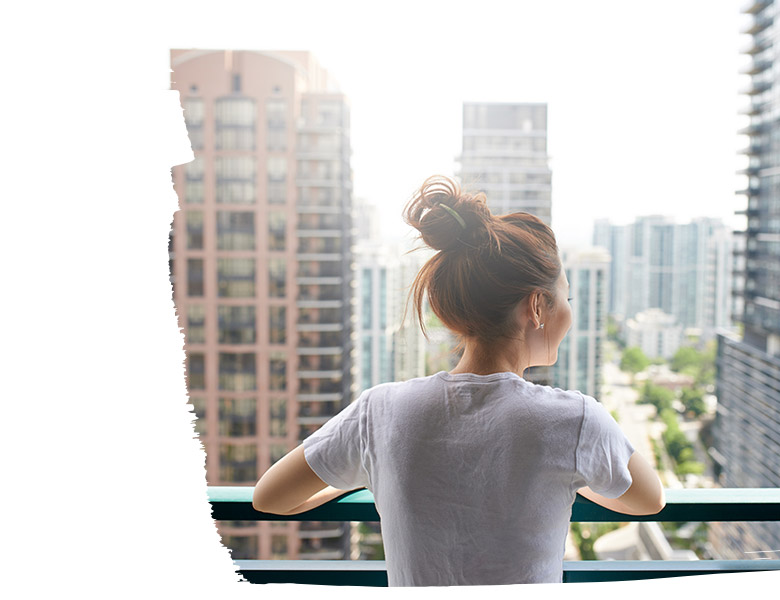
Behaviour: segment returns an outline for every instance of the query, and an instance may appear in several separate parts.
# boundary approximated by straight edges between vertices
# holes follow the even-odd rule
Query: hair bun
[[[488,208],[484,194],[471,195],[462,193],[457,183],[446,176],[437,175],[427,179],[406,206],[404,212],[404,221],[419,231],[422,239],[428,246],[435,250],[445,251],[463,246],[478,248],[485,244],[485,234],[489,232],[493,218]]]

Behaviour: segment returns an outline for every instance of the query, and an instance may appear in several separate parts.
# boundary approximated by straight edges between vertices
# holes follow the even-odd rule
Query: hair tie
[[[439,206],[443,208],[455,218],[463,229],[466,230],[466,223],[462,218],[454,209],[447,205],[439,203]]]

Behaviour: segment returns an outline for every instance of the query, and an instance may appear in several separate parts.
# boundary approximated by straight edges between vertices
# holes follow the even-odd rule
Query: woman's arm
[[[663,488],[657,474],[650,464],[638,453],[634,452],[629,460],[628,468],[632,478],[632,484],[623,495],[616,499],[607,498],[593,491],[588,487],[581,488],[578,493],[592,501],[604,507],[617,512],[634,515],[644,515],[655,514],[661,511],[665,505],[665,496]]]
[[[255,486],[252,505],[255,510],[274,514],[285,515],[297,514],[312,509],[344,494],[350,490],[340,490],[329,486],[320,479],[309,466],[304,457],[303,445],[299,445],[275,464],[263,475]]]

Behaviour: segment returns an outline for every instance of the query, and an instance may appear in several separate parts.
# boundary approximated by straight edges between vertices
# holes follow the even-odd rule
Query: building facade
[[[467,102],[463,104],[462,143],[459,178],[466,191],[485,193],[491,212],[498,215],[519,212],[532,213],[551,226],[551,186],[552,178],[547,150],[547,104],[541,103]],[[540,384],[552,384],[552,370],[547,367],[533,367],[526,371],[525,378]],[[436,364],[446,364],[444,355]]]
[[[680,225],[666,216],[639,217],[629,225],[614,225],[604,220],[597,221],[594,227],[594,244],[606,248],[612,257],[608,311],[621,324],[648,309],[657,308],[674,317],[679,326],[698,330],[704,339],[712,339],[717,329],[731,327],[732,237],[726,226],[719,219],[699,218]]]
[[[179,91],[195,160],[173,170],[173,182],[181,203],[173,223],[171,250],[173,298],[185,339],[188,391],[197,416],[197,430],[206,451],[207,482],[211,485],[252,485],[266,469],[352,400],[352,324],[351,189],[349,111],[346,98],[336,90],[328,75],[310,53],[215,50],[171,50],[172,88]],[[350,546],[347,528],[340,524],[252,522],[219,522],[221,537],[235,558],[344,558]]]
[[[466,189],[485,192],[491,211],[495,214],[526,212],[536,215],[546,223],[551,225],[551,173],[547,151],[547,105],[542,103],[463,103],[463,124],[462,153],[460,157],[460,180]]]
[[[609,275],[610,255],[602,248],[582,248],[563,251],[562,256],[563,264],[570,287],[572,300],[572,326],[559,348],[557,361],[552,370],[552,381],[554,386],[564,389],[575,389],[598,399],[601,394],[604,340],[606,340],[606,303],[609,287]]]
[[[721,484],[725,487],[780,487],[780,334],[780,136],[777,68],[780,64],[780,47],[774,42],[780,30],[780,5],[772,0],[750,1],[742,11],[749,16],[747,28],[741,33],[751,35],[751,41],[744,52],[750,59],[743,73],[751,79],[746,91],[747,103],[744,113],[750,122],[742,132],[750,140],[745,150],[746,168],[742,172],[748,184],[740,193],[746,198],[746,207],[740,212],[746,216],[747,223],[737,255],[739,284],[735,291],[742,309],[738,317],[743,329],[742,336],[718,335],[717,409],[712,454],[719,466]],[[711,542],[723,558],[745,558],[745,552],[760,552],[747,557],[777,558],[780,547],[780,523],[732,523],[711,528]]]
[[[664,312],[656,307],[640,312],[626,321],[625,330],[626,343],[628,347],[638,347],[650,359],[660,358],[671,359],[680,347],[683,341],[683,328],[677,322],[674,316]]]

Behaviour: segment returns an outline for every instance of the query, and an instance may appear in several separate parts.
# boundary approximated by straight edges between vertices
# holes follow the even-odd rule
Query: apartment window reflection
[[[288,541],[286,535],[272,535],[271,540],[271,559],[286,559],[288,556]]]
[[[269,415],[269,435],[273,437],[286,437],[287,433],[287,398],[280,396],[273,396],[270,398]]]
[[[276,257],[269,258],[269,296],[277,298],[284,297],[286,294],[286,262],[284,258]]]
[[[254,213],[250,212],[226,211],[217,211],[217,250],[255,250],[255,234]]]
[[[205,343],[205,317],[206,313],[204,305],[198,304],[187,307],[187,317],[188,321],[187,332],[187,343]]]
[[[193,150],[199,150],[203,148],[204,102],[202,98],[189,97],[182,100],[185,123]]]
[[[187,284],[188,296],[195,297],[204,296],[204,263],[203,259],[187,259]]]
[[[257,458],[257,448],[255,444],[251,443],[245,444],[222,444],[220,447],[220,479],[225,482],[236,483],[256,483],[258,475]]]
[[[256,117],[255,101],[250,98],[237,98],[231,97],[217,99],[215,107],[215,121],[217,127],[241,126],[244,127],[255,127]]]
[[[202,437],[207,434],[206,407],[206,399],[202,396],[190,396],[190,404],[192,405],[195,417],[194,426],[195,433]]]
[[[270,452],[270,461],[272,465],[277,462],[287,454],[288,449],[287,445],[283,444],[271,444],[269,448]]]
[[[191,204],[202,204],[204,200],[204,169],[202,157],[197,157],[184,166],[185,180],[185,193],[184,191],[185,202]]]
[[[287,104],[285,100],[279,99],[271,99],[266,102],[266,123],[268,131],[277,130],[277,131],[286,129],[286,118]]]
[[[221,535],[222,542],[231,552],[231,558],[235,560],[255,559],[259,554],[259,543],[257,535],[244,536],[230,535]]]
[[[227,398],[221,397],[219,400],[219,431],[221,436],[229,436],[233,437],[244,436],[255,436],[257,431],[257,401],[255,397],[233,398]]]
[[[188,366],[187,373],[187,386],[189,390],[203,390],[206,388],[205,381],[205,355],[202,353],[189,353],[187,362]]]
[[[191,210],[186,213],[187,245],[187,249],[194,250],[199,250],[203,249],[203,212],[198,210]]]
[[[285,391],[287,388],[287,362],[283,355],[270,358],[270,370],[269,389],[275,391]]]
[[[219,353],[219,374],[218,385],[220,390],[237,391],[252,391],[256,389],[256,358],[254,353]]]
[[[217,261],[217,275],[218,293],[219,297],[230,297],[234,298],[249,297],[254,297],[255,293],[255,259],[251,258],[219,258]]]
[[[256,163],[254,157],[239,156],[237,157],[217,157],[215,161],[216,187],[216,203],[251,204],[255,203],[256,189]]]
[[[276,251],[282,251],[285,249],[286,233],[286,213],[279,211],[271,211],[269,214],[269,250]]]
[[[272,344],[286,344],[286,307],[284,306],[271,305],[269,308],[269,342]]]
[[[256,310],[255,306],[218,306],[217,310],[218,322],[218,340],[220,344],[253,344],[256,340]]]

